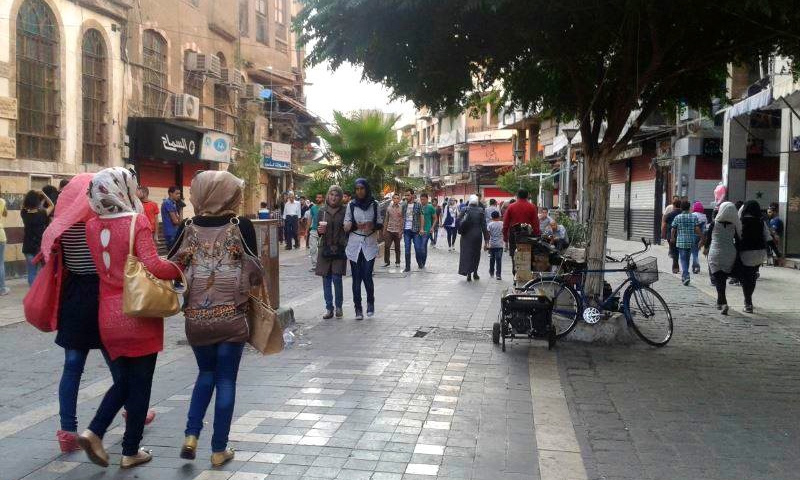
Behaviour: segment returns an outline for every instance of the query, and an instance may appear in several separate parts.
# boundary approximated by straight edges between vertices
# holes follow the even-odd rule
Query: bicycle
[[[587,270],[585,264],[560,256],[561,264],[559,271],[554,274],[529,281],[519,289],[525,291],[536,290],[552,299],[553,305],[553,322],[556,328],[556,338],[561,338],[569,334],[575,327],[581,317],[587,324],[595,324],[621,311],[630,326],[641,340],[653,346],[662,347],[669,342],[673,334],[673,320],[671,312],[666,302],[650,285],[658,280],[657,258],[648,256],[638,261],[633,258],[648,251],[651,245],[646,239],[642,238],[644,249],[617,259],[606,255],[607,260],[613,263],[626,263],[622,269]],[[603,301],[596,306],[591,305],[584,289],[587,274],[604,274],[606,273],[626,273],[628,278],[610,293],[610,286],[604,289]],[[619,293],[624,288],[621,306]]]

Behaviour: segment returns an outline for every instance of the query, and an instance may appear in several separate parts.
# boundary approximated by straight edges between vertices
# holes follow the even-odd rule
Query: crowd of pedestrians
[[[662,237],[668,239],[673,273],[680,274],[683,285],[690,285],[692,275],[701,274],[700,251],[707,257],[710,280],[717,290],[717,308],[726,316],[729,310],[726,292],[728,285],[741,285],[743,293],[745,312],[753,313],[753,296],[758,278],[760,266],[766,263],[771,253],[776,264],[780,264],[782,255],[778,247],[783,230],[783,222],[777,214],[777,204],[771,204],[764,215],[758,202],[754,200],[743,202],[722,202],[714,209],[710,221],[702,202],[690,203],[688,199],[674,196],[671,203],[664,211],[662,223]]]

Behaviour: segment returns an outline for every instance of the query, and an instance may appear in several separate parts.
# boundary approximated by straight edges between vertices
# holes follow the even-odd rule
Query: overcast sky
[[[390,102],[388,89],[378,84],[367,82],[361,80],[361,69],[349,64],[343,64],[333,73],[325,63],[306,70],[306,82],[313,84],[306,87],[307,105],[309,110],[328,122],[332,122],[334,110],[346,113],[362,109],[375,109],[403,115],[404,119],[413,119],[414,109],[412,103],[398,101]]]

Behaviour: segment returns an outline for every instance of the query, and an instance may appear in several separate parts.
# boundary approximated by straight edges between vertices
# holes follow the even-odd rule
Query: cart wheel
[[[507,331],[508,329],[507,324],[505,320],[501,320],[501,332],[500,336],[502,340],[502,351],[505,352],[506,350],[506,341]]]
[[[493,325],[492,332],[492,342],[495,344],[500,344],[501,327],[499,322],[495,322]]]

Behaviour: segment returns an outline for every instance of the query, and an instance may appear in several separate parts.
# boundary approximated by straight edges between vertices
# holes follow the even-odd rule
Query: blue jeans
[[[34,264],[33,261],[35,255],[31,254],[25,254],[27,271],[27,279],[29,287],[33,283],[41,267],[41,264]]]
[[[373,306],[375,302],[374,293],[373,270],[375,259],[367,261],[362,253],[360,253],[357,262],[350,261],[352,277],[352,289],[354,306],[356,310],[361,310],[362,305],[361,286],[363,281],[366,292],[368,306]]]
[[[81,350],[65,349],[65,360],[62,375],[59,386],[59,410],[61,430],[72,432],[77,432],[77,402],[80,383],[85,364],[90,350]]]
[[[418,265],[420,262],[419,250],[416,246],[416,239],[419,234],[415,231],[407,229],[403,231],[404,248],[405,262],[405,268],[410,270],[411,254],[412,243],[415,249],[415,254]]]
[[[496,275],[497,277],[501,277],[502,264],[503,247],[497,248],[489,248],[489,275],[492,276]]]
[[[6,287],[5,284],[5,258],[4,254],[6,243],[4,242],[0,242],[0,293],[4,291]]]
[[[122,454],[126,456],[132,456],[137,454],[143,433],[145,420],[150,400],[153,376],[156,365],[157,353],[139,357],[120,357],[108,363],[114,382],[105,395],[98,408],[95,416],[89,426],[89,430],[102,438],[119,411],[124,406],[127,412],[126,427],[122,442]]]
[[[682,273],[682,280],[690,279],[690,273],[689,266],[692,253],[692,248],[678,248],[679,259],[681,267]]]
[[[342,308],[343,300],[343,294],[342,275],[331,274],[323,277],[323,293],[326,306],[326,310],[334,310],[334,291],[335,293],[335,306],[338,310]]]
[[[195,356],[199,371],[194,387],[189,408],[185,435],[192,435],[199,436],[203,426],[203,419],[215,389],[216,393],[213,432],[211,443],[213,453],[226,450],[235,403],[236,383],[240,361],[243,353],[244,343],[224,342],[212,345],[192,347]]]
[[[692,262],[692,266],[697,268],[699,269],[700,267],[699,256],[699,249],[700,251],[699,242],[700,238],[697,238],[695,243],[693,243],[691,250]]]

